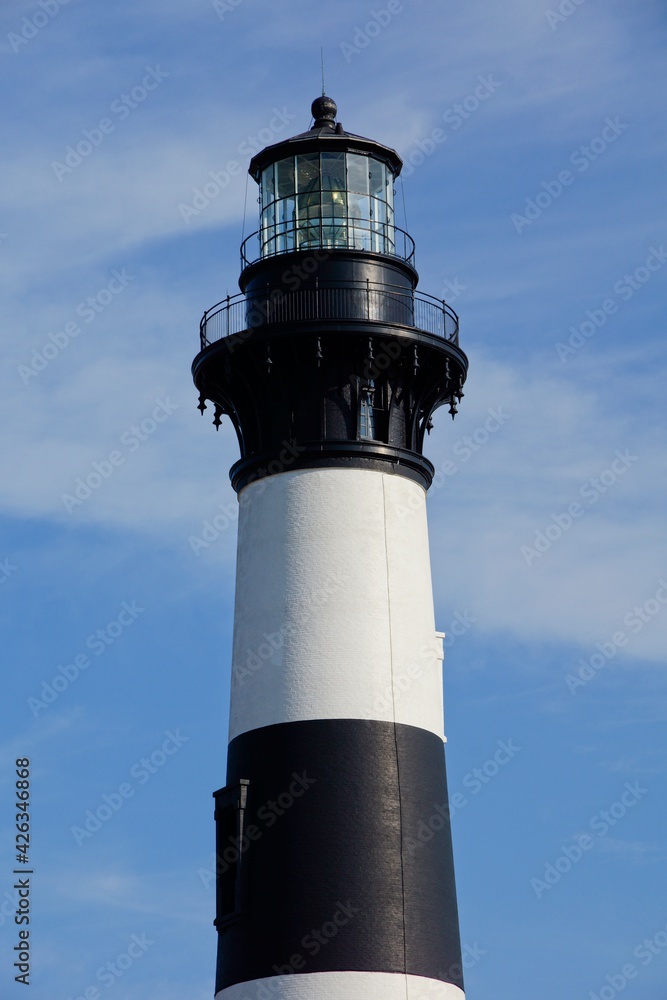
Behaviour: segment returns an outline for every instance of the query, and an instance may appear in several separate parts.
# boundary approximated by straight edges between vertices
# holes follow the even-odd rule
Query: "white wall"
[[[419,726],[443,737],[441,641],[435,635],[424,488],[401,476],[357,468],[290,471],[252,483],[241,492],[239,526],[230,737],[255,728],[288,721],[336,718],[367,718]]]

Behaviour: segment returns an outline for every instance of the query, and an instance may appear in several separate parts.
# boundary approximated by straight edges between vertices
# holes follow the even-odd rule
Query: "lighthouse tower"
[[[455,414],[468,364],[458,345],[458,319],[444,302],[418,292],[413,240],[394,221],[394,185],[403,163],[393,149],[342,129],[334,101],[324,95],[313,103],[310,130],[264,149],[251,160],[249,172],[259,186],[260,229],[241,245],[240,295],[227,298],[205,313],[193,373],[202,412],[212,403],[215,427],[228,415],[239,439],[240,457],[229,473],[240,502],[229,741],[225,786],[215,793],[218,956],[216,998],[223,1000],[463,1000],[462,972],[444,757],[442,638],[434,621],[425,500],[435,470],[422,451],[433,412],[444,403]]]

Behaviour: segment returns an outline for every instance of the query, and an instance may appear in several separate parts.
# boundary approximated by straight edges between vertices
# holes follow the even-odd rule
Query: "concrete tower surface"
[[[241,456],[230,472],[240,505],[228,763],[225,787],[214,793],[217,843],[217,1000],[463,1000],[461,959],[445,772],[441,636],[435,629],[425,502],[435,469],[421,451],[434,409],[446,403],[454,416],[468,366],[458,343],[458,317],[444,302],[418,292],[413,241],[394,224],[394,184],[403,163],[393,149],[343,130],[334,101],[324,95],[312,104],[313,125],[308,131],[258,152],[248,170],[260,188],[260,229],[241,245],[240,292],[205,313],[193,373],[202,412],[213,402],[216,428],[228,414],[237,434]]]

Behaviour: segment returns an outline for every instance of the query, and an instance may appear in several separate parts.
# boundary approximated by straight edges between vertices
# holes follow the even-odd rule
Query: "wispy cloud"
[[[648,842],[637,840],[627,840],[611,837],[607,837],[600,840],[599,845],[601,852],[611,861],[619,861],[639,865],[664,861],[665,852],[664,847],[654,842]]]

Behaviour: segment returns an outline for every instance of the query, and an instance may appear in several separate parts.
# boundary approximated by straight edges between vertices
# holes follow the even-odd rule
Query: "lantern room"
[[[394,174],[386,164],[370,156],[356,152],[326,150],[290,155],[262,169],[260,181],[261,212],[260,217],[260,256],[311,248],[347,248],[393,255],[395,251],[393,192]]]
[[[410,259],[413,252],[412,240],[394,225],[394,184],[402,163],[394,151],[374,141],[348,133],[335,120],[337,109],[334,101],[323,95],[311,107],[314,122],[310,130],[262,150],[250,163],[250,172],[259,185],[260,229],[253,237],[259,244],[244,249],[244,263],[284,253],[315,249],[345,249]]]

